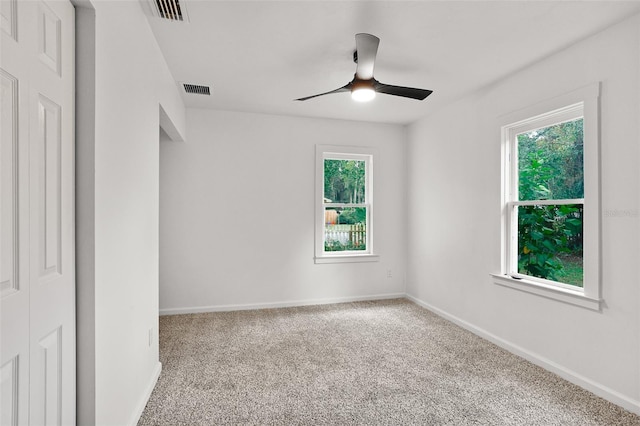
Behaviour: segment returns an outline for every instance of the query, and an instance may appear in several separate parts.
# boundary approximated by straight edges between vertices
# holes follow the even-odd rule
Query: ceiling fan
[[[354,53],[354,61],[357,65],[354,79],[344,86],[328,92],[323,93],[296,99],[298,101],[302,101],[329,94],[345,92],[351,92],[352,98],[357,101],[364,102],[372,100],[377,93],[385,94],[415,99],[419,100],[423,100],[432,93],[432,91],[423,89],[384,84],[376,80],[373,76],[373,71],[380,38],[366,33],[359,33],[355,35],[356,41],[356,50]]]

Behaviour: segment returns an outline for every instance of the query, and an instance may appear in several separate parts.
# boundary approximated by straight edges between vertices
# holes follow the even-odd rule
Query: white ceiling
[[[211,85],[212,96],[182,94],[187,107],[393,123],[409,123],[467,94],[506,76],[640,11],[639,1],[390,1],[205,1],[181,0],[185,5],[191,22],[179,23],[150,17],[149,22],[176,82]],[[368,104],[354,103],[348,93],[334,94],[301,102],[294,99],[335,89],[350,81],[355,71],[352,55],[355,48],[354,35],[359,32],[372,33],[381,39],[375,69],[375,78],[383,83],[431,89],[435,92],[423,102],[381,94]]]

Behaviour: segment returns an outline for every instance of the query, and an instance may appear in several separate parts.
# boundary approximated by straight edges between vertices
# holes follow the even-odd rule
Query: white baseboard
[[[537,354],[512,343],[482,329],[476,326],[429,304],[407,293],[406,298],[420,306],[487,340],[508,351],[525,359],[530,362],[556,374],[566,380],[580,387],[589,391],[598,396],[627,410],[640,415],[640,402],[632,399],[599,383],[585,377],[571,370]]]
[[[132,426],[136,426],[145,408],[148,401],[161,373],[162,368],[162,364],[158,362],[155,369],[145,390],[135,410],[129,423]]]
[[[363,296],[345,297],[301,300],[250,304],[238,304],[222,305],[204,306],[180,308],[168,308],[159,310],[160,316],[169,315],[188,314],[195,313],[218,312],[245,310],[267,309],[289,307],[297,307],[301,306],[343,303],[363,301],[404,298],[406,295],[403,293],[389,293],[382,294]]]

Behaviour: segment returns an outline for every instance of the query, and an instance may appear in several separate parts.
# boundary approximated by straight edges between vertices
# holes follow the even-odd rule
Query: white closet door
[[[1,307],[0,364],[1,372],[0,425],[75,425],[75,313],[74,194],[74,9],[68,0],[32,1],[2,0],[0,12],[1,42],[0,76],[2,95],[0,114],[1,141],[0,276]]]

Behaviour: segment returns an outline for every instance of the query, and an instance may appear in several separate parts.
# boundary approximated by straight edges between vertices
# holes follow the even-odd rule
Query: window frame
[[[601,306],[601,277],[600,273],[601,255],[600,172],[600,157],[599,106],[600,84],[596,83],[567,94],[505,116],[501,118],[502,128],[502,207],[501,270],[499,274],[492,274],[495,283],[512,288],[592,309],[599,310]],[[583,288],[518,273],[517,264],[517,249],[518,239],[517,210],[518,206],[535,205],[560,205],[564,204],[583,204]],[[521,201],[517,199],[518,183],[517,135],[530,131],[573,120],[583,117],[584,199],[552,200],[531,200]]]
[[[339,146],[330,145],[316,145],[316,179],[315,204],[316,208],[315,221],[315,263],[376,262],[379,256],[374,253],[373,247],[373,212],[374,208],[373,177],[375,149],[367,147]],[[366,250],[334,251],[328,252],[324,249],[325,219],[325,208],[332,207],[365,207],[367,212],[366,219]],[[363,203],[324,203],[324,163],[325,159],[365,161],[365,199]]]

